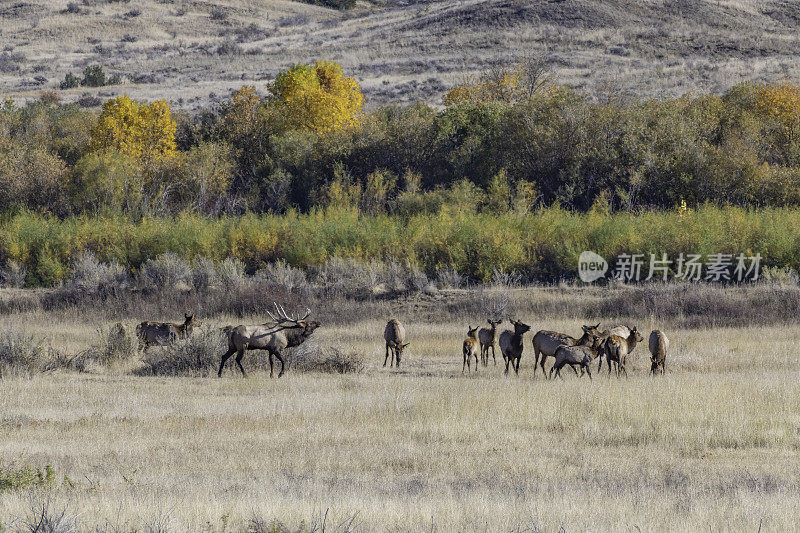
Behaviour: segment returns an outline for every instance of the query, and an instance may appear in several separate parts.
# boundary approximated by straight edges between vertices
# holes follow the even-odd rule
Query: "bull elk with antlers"
[[[303,317],[298,319],[288,315],[282,306],[275,305],[277,317],[268,311],[272,321],[259,325],[246,326],[248,325],[230,326],[223,328],[228,338],[228,350],[222,357],[217,377],[221,376],[226,361],[235,353],[237,354],[235,361],[244,376],[247,375],[242,365],[241,360],[247,350],[265,350],[269,351],[270,377],[273,377],[273,355],[282,363],[278,378],[284,374],[285,362],[282,353],[285,348],[299,346],[320,326],[319,322],[306,320],[310,313],[310,308]]]

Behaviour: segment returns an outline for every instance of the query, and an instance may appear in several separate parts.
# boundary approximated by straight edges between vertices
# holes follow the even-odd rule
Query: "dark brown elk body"
[[[496,360],[495,349],[497,341],[497,327],[503,320],[487,320],[491,327],[489,328],[481,328],[478,332],[478,338],[480,343],[481,355],[481,360],[484,366],[488,366],[488,360],[489,350],[491,350],[495,366],[496,364]]]
[[[566,334],[544,330],[537,332],[532,341],[535,354],[534,375],[535,376],[537,365],[541,366],[542,372],[546,377],[545,363],[546,357],[554,357],[556,352],[560,346],[588,345],[592,343],[595,337],[599,335],[598,329],[599,323],[595,326],[582,325],[583,335],[578,339]]]
[[[659,330],[655,330],[651,332],[649,339],[649,348],[651,355],[651,372],[654,376],[659,370],[662,375],[665,373],[666,359],[666,355],[669,344],[669,340],[665,334]]]
[[[474,328],[468,327],[468,337],[464,340],[462,350],[463,357],[462,374],[466,368],[469,371],[471,360],[474,356],[475,362],[475,371],[478,372],[478,356],[480,349],[478,335],[478,327]]]
[[[601,337],[594,337],[589,345],[584,345],[562,346],[557,349],[555,355],[555,362],[550,371],[550,378],[555,370],[555,376],[561,377],[560,372],[564,365],[572,365],[574,371],[574,365],[580,366],[582,371],[581,375],[585,372],[592,378],[589,366],[592,360],[597,357],[602,341]]]
[[[611,361],[616,362],[618,366],[617,376],[619,376],[620,372],[624,373],[626,378],[628,377],[626,368],[627,356],[633,351],[637,344],[644,339],[634,326],[631,330],[628,339],[617,335],[612,335],[605,340],[604,345],[604,353],[609,364],[609,376],[611,371]]]
[[[245,377],[246,373],[241,362],[246,350],[265,350],[269,351],[270,377],[273,377],[273,356],[278,358],[281,364],[281,368],[278,377],[284,374],[285,362],[282,355],[284,349],[301,345],[320,325],[319,321],[305,321],[310,311],[301,319],[297,320],[284,315],[279,319],[260,325],[246,326],[248,325],[230,326],[223,328],[228,338],[228,351],[222,355],[218,376],[219,378],[226,362],[235,352],[237,355],[235,361]]]
[[[405,341],[406,336],[404,326],[396,319],[391,319],[387,324],[384,331],[384,337],[386,344],[386,354],[383,366],[385,366],[391,354],[391,359],[390,366],[400,366],[403,351],[408,345]]]
[[[137,326],[136,331],[138,337],[144,345],[146,349],[154,345],[161,346],[171,344],[177,339],[181,339],[186,337],[191,334],[195,323],[193,315],[185,314],[185,320],[183,324],[173,323],[164,323],[148,321],[142,322]]]
[[[507,330],[501,333],[498,340],[502,355],[506,363],[505,373],[508,374],[510,363],[518,376],[520,362],[523,349],[523,335],[531,329],[529,325],[525,324],[520,321],[510,320],[514,328],[514,332]]]

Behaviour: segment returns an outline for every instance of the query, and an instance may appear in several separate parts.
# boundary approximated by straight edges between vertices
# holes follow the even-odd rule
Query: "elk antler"
[[[267,312],[274,321],[279,322],[292,322],[297,323],[304,320],[309,316],[311,312],[310,308],[307,308],[306,313],[302,318],[298,319],[293,317],[288,314],[282,305],[279,306],[276,302],[274,304],[278,316],[277,317],[268,311]]]

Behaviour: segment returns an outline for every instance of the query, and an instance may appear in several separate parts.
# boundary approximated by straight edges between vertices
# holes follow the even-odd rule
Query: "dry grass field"
[[[636,96],[674,95],[690,91],[717,92],[745,80],[769,80],[800,75],[798,64],[800,7],[789,0],[572,0],[531,2],[524,0],[407,0],[360,1],[355,10],[342,12],[287,0],[222,0],[215,2],[182,0],[27,0],[0,4],[0,33],[4,42],[0,58],[0,94],[20,99],[36,98],[42,90],[56,88],[67,72],[79,73],[86,65],[98,64],[123,77],[124,84],[96,89],[80,88],[59,92],[66,101],[74,101],[86,92],[106,97],[124,92],[138,99],[165,98],[177,107],[196,108],[215,102],[243,84],[254,84],[262,91],[278,71],[294,63],[324,58],[338,61],[364,85],[368,105],[424,100],[440,104],[443,91],[465,75],[530,54],[541,54],[549,58],[558,80],[604,98],[608,93]]]
[[[448,316],[432,323],[413,318],[411,305],[394,309],[406,325],[411,342],[400,370],[383,368],[382,316],[324,326],[311,338],[318,346],[334,346],[364,355],[367,365],[363,373],[343,375],[290,371],[278,381],[259,371],[245,379],[228,368],[222,379],[207,377],[134,377],[130,372],[136,361],[90,374],[64,371],[0,380],[0,468],[53,465],[57,482],[50,489],[0,491],[0,522],[10,531],[27,530],[33,508],[47,501],[53,514],[64,509],[80,530],[121,531],[265,531],[278,524],[294,530],[369,531],[373,530],[486,531],[635,531],[681,530],[788,531],[800,521],[800,381],[800,326],[689,328],[641,317],[625,320],[647,333],[657,325],[672,338],[665,378],[650,378],[647,346],[636,347],[630,380],[609,379],[605,371],[590,381],[566,371],[564,380],[547,381],[532,373],[531,335],[526,336],[520,376],[503,376],[501,361],[468,376],[461,374],[460,344],[468,326],[484,318]],[[55,347],[72,353],[94,342],[98,323],[92,310],[73,314],[36,311],[0,317],[0,327],[16,326],[50,339]],[[577,333],[584,319],[519,313],[536,330],[544,328]],[[203,320],[206,326],[243,321],[221,315]],[[257,355],[250,353],[244,363],[252,369]],[[528,289],[535,300],[545,289]]]

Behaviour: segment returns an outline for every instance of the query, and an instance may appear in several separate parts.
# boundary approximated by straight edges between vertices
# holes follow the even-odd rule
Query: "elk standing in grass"
[[[595,337],[599,335],[598,329],[599,323],[595,326],[582,325],[583,335],[578,339],[566,334],[550,331],[543,330],[536,333],[532,341],[535,354],[534,375],[535,377],[537,365],[541,366],[542,372],[547,378],[547,373],[545,369],[545,361],[547,357],[554,357],[556,352],[560,346],[588,345],[592,343]]]
[[[604,342],[612,335],[627,339],[631,333],[631,329],[627,326],[623,325],[619,325],[603,331],[600,335]],[[598,358],[599,362],[598,367],[598,373],[602,366],[603,358],[605,351],[604,343],[600,349]],[[615,370],[619,372],[618,364],[614,361]],[[609,373],[611,370],[611,361],[606,360],[609,367]]]
[[[584,371],[589,375],[590,381],[592,378],[589,363],[599,355],[599,349],[603,342],[602,337],[594,336],[589,346],[583,344],[570,346],[564,345],[560,346],[556,351],[555,356],[555,362],[550,371],[550,376],[552,379],[554,370],[556,376],[563,378],[560,373],[563,366],[568,364],[575,370],[574,366],[578,364],[581,368],[581,377]]]
[[[611,361],[617,362],[617,376],[619,376],[620,372],[624,373],[627,380],[626,360],[628,355],[633,351],[637,344],[644,339],[635,327],[630,330],[630,334],[627,339],[617,335],[610,335],[604,342],[604,354],[607,360],[609,368],[609,377],[611,372]]]
[[[384,338],[386,342],[386,354],[383,366],[385,367],[388,360],[391,354],[390,367],[395,365],[399,368],[404,348],[410,343],[405,343],[405,330],[402,324],[396,319],[391,319],[387,324],[384,331]]]
[[[511,320],[511,324],[514,326],[514,331],[507,330],[501,333],[498,340],[502,355],[506,363],[505,373],[508,374],[510,363],[514,369],[517,376],[518,375],[520,362],[523,349],[523,335],[531,329],[529,325],[522,323],[521,321]]]
[[[478,332],[478,338],[480,342],[481,356],[481,360],[484,366],[488,366],[488,361],[489,349],[491,348],[492,355],[495,366],[496,364],[496,359],[495,350],[497,339],[497,326],[502,323],[502,319],[498,320],[493,320],[489,319],[487,320],[491,327],[489,328],[481,328]]]
[[[480,348],[480,343],[478,337],[478,328],[468,327],[468,337],[464,340],[462,349],[463,357],[462,374],[466,368],[470,370],[471,357],[475,359],[475,371],[478,372],[478,356]]]
[[[218,376],[221,377],[222,371],[227,360],[235,353],[237,354],[235,361],[245,378],[246,374],[241,362],[246,350],[265,350],[269,351],[270,377],[273,377],[273,355],[282,363],[278,378],[284,374],[285,363],[281,352],[286,348],[300,345],[320,326],[319,322],[306,320],[310,313],[308,309],[305,316],[299,319],[292,318],[281,308],[276,305],[278,318],[269,313],[273,320],[264,324],[249,326],[245,325],[231,326],[224,328],[228,338],[228,351],[222,355]]]
[[[194,326],[194,315],[185,314],[185,320],[183,324],[173,323],[163,323],[147,321],[140,323],[136,329],[137,336],[145,346],[145,350],[153,345],[162,346],[171,344],[177,339],[182,339],[191,334]]]
[[[661,375],[665,374],[666,357],[666,353],[669,346],[669,340],[665,334],[659,330],[655,330],[651,332],[649,339],[649,349],[651,353],[651,372],[654,376],[660,368]]]

